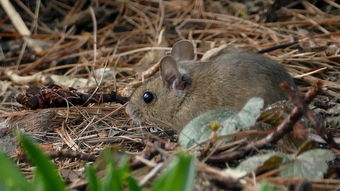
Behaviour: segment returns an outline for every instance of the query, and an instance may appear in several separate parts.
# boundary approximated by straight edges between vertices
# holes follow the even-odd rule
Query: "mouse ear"
[[[167,88],[175,90],[184,90],[186,85],[183,77],[181,73],[179,72],[175,58],[172,56],[164,56],[160,62],[160,65],[161,75],[163,82],[167,87]]]
[[[172,49],[171,54],[176,60],[176,61],[189,60],[193,60],[195,57],[193,44],[190,41],[186,40],[182,40],[176,43],[175,43]]]

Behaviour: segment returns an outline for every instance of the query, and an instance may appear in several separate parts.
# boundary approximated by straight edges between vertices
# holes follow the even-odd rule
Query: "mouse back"
[[[238,52],[222,54],[209,62],[202,63],[195,61],[194,46],[188,41],[179,41],[173,47],[170,55],[163,57],[160,62],[160,75],[146,81],[134,91],[126,108],[126,112],[134,119],[141,121],[147,121],[167,127],[171,127],[179,131],[192,119],[210,110],[223,109],[229,109],[238,112],[251,97],[259,97],[263,98],[266,105],[285,99],[285,95],[279,87],[280,83],[285,81],[295,88],[294,82],[283,66],[272,60],[262,55],[251,53]]]

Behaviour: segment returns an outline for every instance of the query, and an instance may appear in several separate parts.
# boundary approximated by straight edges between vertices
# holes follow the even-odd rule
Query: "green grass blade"
[[[39,171],[35,170],[33,175],[32,184],[33,189],[31,190],[38,191],[45,191],[44,183],[42,182],[44,182],[41,174]]]
[[[256,191],[277,191],[278,189],[274,186],[270,184],[266,181],[262,181],[260,185],[257,189]]]
[[[24,135],[20,133],[18,137],[19,137],[19,141],[26,152],[30,159],[37,168],[38,173],[40,173],[43,184],[46,190],[53,191],[64,191],[65,189],[65,185],[64,183],[58,174],[57,171],[56,167],[54,165],[46,155],[35,145],[31,139]]]
[[[120,177],[120,173],[119,172],[115,167],[113,164],[114,163],[109,163],[106,168],[106,171],[105,176],[103,179],[103,185],[104,191],[112,191],[110,190],[119,191],[123,191],[123,188],[122,177]]]
[[[99,191],[101,190],[99,186],[99,182],[96,176],[96,172],[92,165],[88,165],[86,169],[87,178],[88,182],[88,190],[93,191]]]
[[[137,181],[132,177],[130,175],[127,179],[128,185],[129,190],[132,191],[140,191],[143,189],[138,185]]]
[[[195,177],[196,159],[192,156],[186,155],[182,153],[178,155],[178,156],[167,168],[160,178],[155,184],[155,185],[152,190],[155,191],[189,191],[193,190],[194,181]]]
[[[1,187],[6,188],[6,190],[21,191],[27,190],[27,191],[31,190],[31,186],[26,180],[23,175],[18,168],[4,153],[0,152],[0,167],[1,171],[0,176],[0,181]]]

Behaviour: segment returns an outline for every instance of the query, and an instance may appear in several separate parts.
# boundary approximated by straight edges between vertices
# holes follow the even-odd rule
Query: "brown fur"
[[[197,63],[194,61],[178,61],[178,66],[184,70],[191,81],[186,86],[184,90],[176,90],[167,88],[162,80],[161,76],[156,77],[148,81],[136,89],[131,98],[126,109],[127,113],[132,117],[144,121],[148,121],[165,126],[169,126],[179,131],[192,119],[210,110],[227,108],[238,112],[251,97],[263,97],[266,106],[267,105],[286,98],[279,87],[280,82],[287,81],[291,86],[295,87],[293,80],[282,66],[268,58],[258,54],[237,52],[233,53],[222,54],[212,61],[204,63]],[[153,92],[155,100],[147,105],[143,100],[143,95],[146,90]]]

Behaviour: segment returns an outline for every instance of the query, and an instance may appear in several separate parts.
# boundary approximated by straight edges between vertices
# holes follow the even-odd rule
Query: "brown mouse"
[[[134,91],[126,108],[126,112],[135,120],[152,122],[164,126],[171,127],[179,132],[192,119],[210,110],[221,109],[230,109],[238,112],[244,106],[248,99],[255,97],[259,97],[263,98],[266,105],[285,99],[285,95],[279,87],[280,83],[285,81],[293,87],[295,87],[294,81],[283,66],[272,60],[259,54],[242,52],[225,53],[208,62],[201,63],[195,60],[194,48],[191,41],[183,40],[176,43],[173,47],[170,55],[163,57],[160,62],[160,75],[148,80]]]

